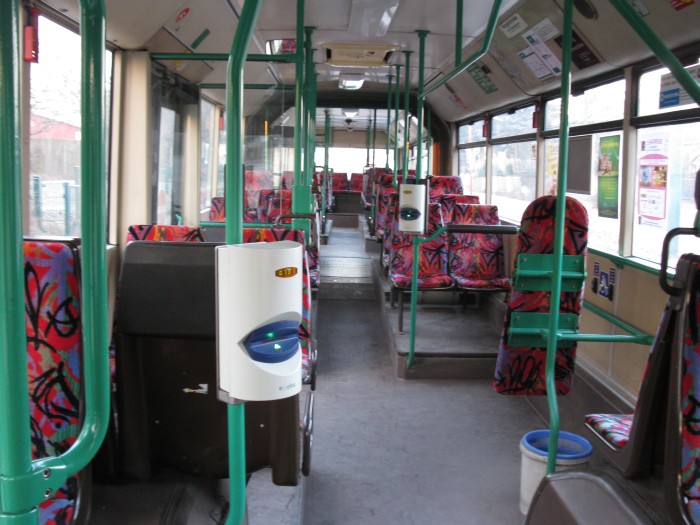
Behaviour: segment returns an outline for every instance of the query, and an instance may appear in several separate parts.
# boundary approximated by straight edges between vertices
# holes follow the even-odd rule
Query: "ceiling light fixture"
[[[390,25],[394,15],[399,5],[399,0],[353,0],[351,9],[349,26],[348,29],[351,34],[367,37],[381,37],[385,35]]]
[[[354,74],[341,74],[339,84],[339,88],[347,90],[357,90],[361,88],[363,84],[364,80],[364,75]]]

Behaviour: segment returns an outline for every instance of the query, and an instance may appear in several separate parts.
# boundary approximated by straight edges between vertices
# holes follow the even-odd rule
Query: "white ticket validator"
[[[266,401],[290,397],[300,392],[302,385],[299,329],[302,317],[302,245],[291,241],[226,245],[216,247],[218,396],[220,400],[233,404],[243,401]]]
[[[399,188],[399,231],[407,233],[422,234],[425,232],[426,217],[426,186],[421,184],[401,184]]]

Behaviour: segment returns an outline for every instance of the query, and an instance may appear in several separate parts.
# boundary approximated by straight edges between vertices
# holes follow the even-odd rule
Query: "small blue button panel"
[[[256,361],[266,363],[280,363],[294,356],[298,350],[299,346],[299,323],[295,321],[278,321],[259,328],[253,331],[244,341],[244,345],[251,358]]]

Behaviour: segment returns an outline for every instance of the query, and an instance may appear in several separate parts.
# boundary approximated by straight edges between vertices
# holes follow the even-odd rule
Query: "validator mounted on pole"
[[[426,217],[426,186],[423,184],[401,184],[399,190],[399,231],[407,233],[420,234],[425,233]]]
[[[302,386],[299,329],[302,317],[302,245],[291,241],[225,245],[216,247],[217,309],[217,353],[218,399],[233,404],[246,401],[267,401],[287,398],[299,393]]]

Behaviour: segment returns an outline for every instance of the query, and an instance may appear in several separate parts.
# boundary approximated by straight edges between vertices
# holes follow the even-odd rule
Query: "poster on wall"
[[[656,137],[642,141],[639,162],[638,197],[638,204],[639,224],[665,228],[666,210],[668,161],[668,140],[662,137]]]
[[[618,197],[619,193],[619,171],[620,139],[619,135],[600,137],[599,144],[598,173],[598,216],[617,219],[619,215]]]

